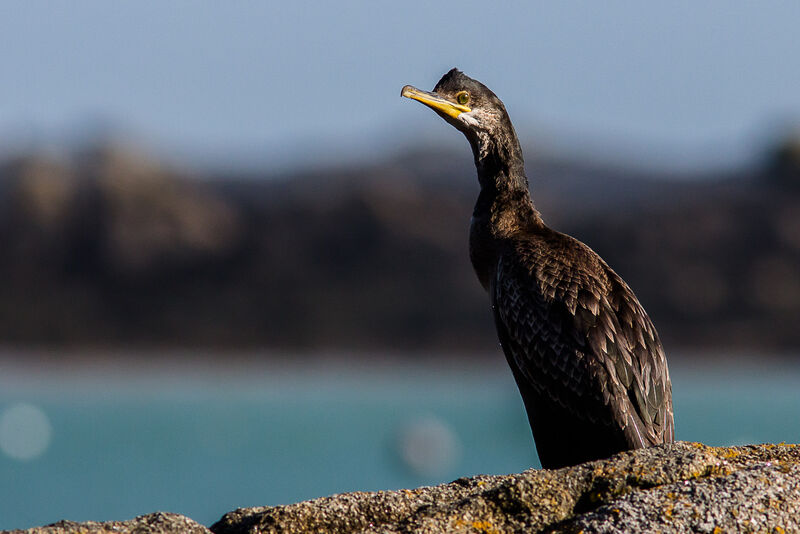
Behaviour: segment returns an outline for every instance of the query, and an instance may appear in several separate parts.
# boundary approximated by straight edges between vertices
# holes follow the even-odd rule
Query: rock
[[[561,533],[674,532],[788,532],[800,529],[800,448],[793,445],[767,445],[725,448],[708,447],[698,443],[681,442],[648,449],[626,452],[608,459],[557,470],[532,470],[508,476],[480,476],[434,487],[371,493],[349,493],[283,506],[243,509],[228,513],[210,529],[216,534],[313,532],[318,533],[382,533],[437,532],[512,533],[535,532]]]
[[[48,526],[13,532],[23,532],[29,534],[103,534],[107,533],[120,534],[143,534],[147,533],[158,534],[176,533],[189,534],[211,534],[207,528],[184,516],[170,513],[157,512],[126,521],[100,522],[86,522],[80,523],[69,521],[61,521]]]
[[[298,533],[374,534],[381,533],[479,533],[488,534],[540,532],[553,534],[651,532],[765,532],[778,534],[800,531],[800,446],[783,444],[722,448],[709,447],[698,443],[680,442],[673,444],[622,453],[611,458],[557,470],[529,470],[520,474],[466,478],[438,486],[396,491],[346,493],[283,506],[240,509],[227,514],[209,529],[177,514],[156,513],[121,522],[95,523],[62,522],[21,532],[33,534],[152,533],[225,534]]]
[[[800,526],[800,471],[797,465],[787,466],[760,464],[720,477],[713,477],[703,483],[676,483],[632,494],[605,505],[590,513],[580,515],[551,530],[551,532],[575,533],[580,532],[617,533],[640,532],[647,528],[654,531],[729,532],[773,532],[796,531]]]

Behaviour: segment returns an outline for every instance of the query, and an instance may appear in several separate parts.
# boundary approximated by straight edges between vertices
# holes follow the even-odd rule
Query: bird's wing
[[[504,350],[521,375],[538,394],[572,413],[577,418],[622,429],[630,442],[642,446],[673,440],[671,389],[662,347],[651,321],[627,285],[589,248],[568,236],[555,233],[545,238],[536,238],[519,243],[500,257],[492,291],[496,320],[505,333]]]
[[[630,368],[633,372],[628,376],[622,371],[629,366],[617,366],[617,375],[621,380],[640,420],[644,422],[647,428],[646,437],[650,444],[666,443],[674,441],[674,427],[671,384],[666,359],[660,339],[651,320],[630,288],[619,275],[603,263],[610,280],[610,298],[611,310],[615,315],[623,334],[625,341],[612,339],[612,343],[618,343],[627,349],[633,364]],[[624,355],[626,351],[618,351]]]

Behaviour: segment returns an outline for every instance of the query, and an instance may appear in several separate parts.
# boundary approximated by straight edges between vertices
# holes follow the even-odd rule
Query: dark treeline
[[[467,253],[467,228],[478,186],[468,153],[409,152],[376,165],[279,176],[195,175],[165,167],[132,152],[106,146],[59,161],[33,154],[0,162],[0,343],[54,346],[204,346],[232,348],[257,347],[488,351],[496,345],[488,302],[472,272]],[[551,226],[580,238],[602,255],[631,285],[655,321],[668,347],[690,346],[726,350],[788,350],[800,347],[800,156],[797,143],[788,142],[771,153],[760,169],[692,177],[676,177],[540,158],[527,163],[536,205]]]

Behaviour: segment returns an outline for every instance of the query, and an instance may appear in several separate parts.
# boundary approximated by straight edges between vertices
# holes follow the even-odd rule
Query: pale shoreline
[[[262,381],[270,382],[324,379],[359,380],[392,375],[411,377],[418,375],[423,380],[435,380],[437,376],[484,376],[488,379],[504,378],[509,372],[505,359],[499,349],[496,353],[416,352],[412,354],[388,351],[355,351],[333,350],[322,351],[258,350],[239,351],[180,349],[150,350],[116,349],[41,349],[0,347],[0,385],[15,385],[21,382],[35,383],[106,382],[110,385],[179,382],[194,383],[211,382],[215,384],[232,383],[256,384]],[[696,375],[737,375],[743,373],[756,373],[760,375],[800,373],[800,354],[778,353],[756,354],[751,351],[735,353],[719,351],[676,351],[667,355],[673,373],[690,378]]]

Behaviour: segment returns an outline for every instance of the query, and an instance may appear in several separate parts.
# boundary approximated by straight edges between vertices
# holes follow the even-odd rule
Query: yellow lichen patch
[[[466,528],[470,528],[478,532],[485,534],[501,534],[498,530],[494,528],[491,522],[484,520],[474,520],[470,521],[458,518],[453,521],[455,527],[460,530]]]
[[[477,484],[479,487],[485,486],[483,485],[486,485],[486,481],[481,480],[483,481],[478,481]]]
[[[488,521],[482,520],[475,520],[477,521],[472,521],[471,526],[476,530],[483,533],[488,534],[499,534],[499,531],[494,528],[492,524]]]
[[[662,509],[662,511],[663,515],[669,519],[673,518],[673,507],[671,506],[667,506]]]
[[[725,451],[720,455],[722,458],[729,459],[734,458],[740,455],[742,453],[734,449],[725,449]]]
[[[592,474],[595,477],[608,477],[616,473],[617,469],[614,465],[607,466],[603,465],[599,465],[593,469]]]
[[[695,474],[692,474],[692,478],[702,478],[714,476],[725,476],[731,473],[730,469],[727,465],[719,464],[711,465],[705,467],[703,472]]]
[[[712,534],[721,534],[723,531],[720,527],[716,526],[715,526],[712,532]]]

